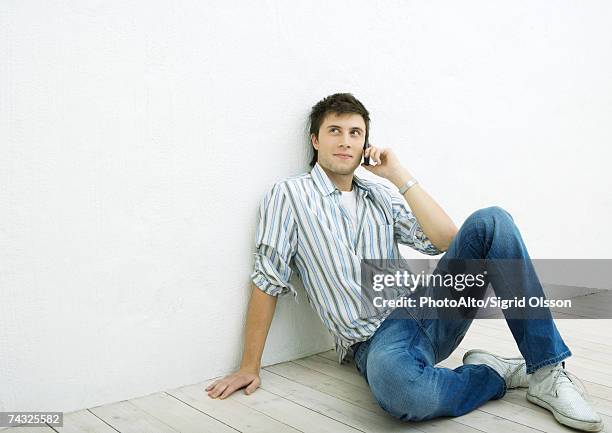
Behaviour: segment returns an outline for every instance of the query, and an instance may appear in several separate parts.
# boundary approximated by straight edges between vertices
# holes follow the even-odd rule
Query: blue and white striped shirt
[[[292,292],[297,303],[297,292],[289,281],[292,273],[292,265],[296,266],[310,304],[334,338],[339,364],[352,352],[351,345],[368,339],[393,309],[387,309],[381,314],[370,317],[360,317],[359,311],[362,304],[360,277],[360,260],[365,259],[402,259],[397,242],[428,255],[437,255],[443,253],[434,246],[424,233],[399,192],[383,184],[353,176],[353,184],[357,192],[357,229],[351,223],[348,212],[341,203],[341,192],[317,162],[310,172],[286,178],[274,184],[261,201],[256,236],[255,264],[251,279],[256,286],[269,295],[276,296]]]

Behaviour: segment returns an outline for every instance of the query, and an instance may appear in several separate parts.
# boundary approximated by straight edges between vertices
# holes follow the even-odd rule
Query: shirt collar
[[[310,173],[315,184],[323,196],[330,195],[336,191],[340,192],[339,188],[334,184],[320,165],[316,162]],[[367,195],[370,191],[369,187],[366,184],[361,178],[354,174],[353,177],[353,183],[361,191],[357,191]]]

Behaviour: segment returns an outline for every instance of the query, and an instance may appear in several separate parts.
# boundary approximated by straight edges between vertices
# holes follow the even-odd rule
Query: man
[[[238,371],[215,382],[206,388],[211,398],[225,398],[242,387],[250,395],[260,384],[260,361],[278,295],[296,292],[290,281],[292,260],[296,266],[310,303],[334,338],[340,364],[350,354],[381,407],[395,417],[404,420],[421,420],[444,416],[460,416],[493,399],[501,398],[509,388],[526,387],[528,400],[548,409],[561,424],[588,431],[600,431],[603,426],[601,418],[586,402],[566,373],[563,360],[572,354],[563,341],[547,308],[543,319],[507,320],[523,358],[503,358],[482,350],[467,351],[463,365],[453,370],[434,366],[452,353],[466,333],[471,321],[421,317],[405,308],[390,308],[377,315],[361,315],[360,262],[365,259],[400,259],[398,241],[428,255],[444,254],[440,263],[455,259],[520,259],[529,264],[513,275],[521,284],[511,287],[501,276],[490,280],[497,296],[508,298],[517,295],[544,296],[521,235],[509,213],[497,206],[480,209],[471,214],[459,230],[440,206],[436,203],[390,150],[371,146],[364,150],[369,134],[369,112],[352,94],[340,93],[326,97],[314,106],[310,115],[310,137],[314,152],[311,171],[276,183],[262,200],[257,232],[252,294],[248,309],[243,359]],[[376,165],[361,165],[371,172],[390,181],[398,190],[353,175],[363,157],[370,158]]]

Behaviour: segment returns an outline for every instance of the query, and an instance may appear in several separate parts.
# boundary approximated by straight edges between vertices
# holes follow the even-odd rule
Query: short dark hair
[[[326,97],[313,106],[309,118],[309,142],[313,150],[313,157],[310,164],[313,168],[318,158],[318,151],[312,145],[312,133],[318,140],[320,127],[327,114],[331,113],[340,114],[360,114],[364,120],[366,126],[365,143],[368,142],[370,123],[369,113],[362,103],[350,93],[336,93]]]

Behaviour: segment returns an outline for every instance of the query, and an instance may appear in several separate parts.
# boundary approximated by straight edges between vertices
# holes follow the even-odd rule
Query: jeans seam
[[[439,353],[436,343],[435,345],[432,338],[424,327],[418,319],[417,323],[429,342],[432,347],[433,348],[436,362],[440,361],[439,357]],[[474,235],[467,240],[461,242],[456,253],[456,256],[459,257],[464,248],[465,248],[475,240],[480,241],[479,235]],[[469,329],[469,324],[465,331],[465,335]],[[455,346],[456,338],[452,345]],[[440,259],[443,260],[446,254]],[[433,320],[442,320],[437,318]],[[445,269],[440,271],[445,272]],[[412,318],[413,317],[411,313]]]
[[[434,358],[437,362],[439,358],[439,354],[437,346],[434,343],[431,337],[423,325],[420,320],[415,319],[420,332],[422,332],[425,336],[427,340],[432,348],[434,352]]]
[[[527,327],[523,327],[523,332],[522,337],[526,343],[528,353],[530,357],[534,352],[529,338],[526,339]],[[506,288],[507,287],[510,292],[512,296],[517,296],[516,291],[514,290],[512,285],[508,285],[504,275],[501,271],[497,271],[499,276],[503,282]],[[495,260],[499,258],[496,258],[491,259],[488,257],[492,250],[489,250],[485,256],[485,267],[488,269],[487,261],[491,260]],[[505,318],[506,315],[504,311],[504,317],[507,324],[509,319]],[[495,295],[499,297],[499,294],[494,289]],[[490,282],[492,286],[492,281],[490,281]],[[526,363],[528,362],[526,359]]]
[[[535,364],[527,364],[527,374],[532,374],[536,370],[545,366],[555,364],[568,357],[572,355],[571,351],[569,349],[558,355]]]

